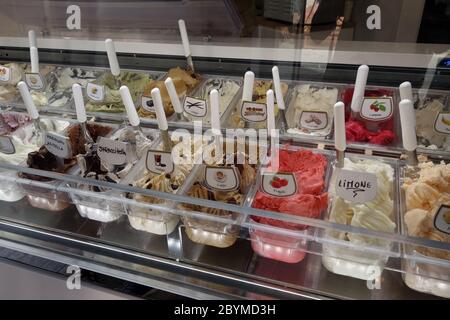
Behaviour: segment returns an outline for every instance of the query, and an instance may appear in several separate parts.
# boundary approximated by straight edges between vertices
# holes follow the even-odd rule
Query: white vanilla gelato
[[[434,128],[436,119],[439,113],[445,110],[445,107],[440,99],[434,99],[430,101],[425,103],[421,108],[416,111],[416,133],[418,138],[418,142],[423,146],[432,149],[439,149],[447,151],[450,151],[450,135],[444,134],[437,132]]]
[[[338,89],[327,87],[319,88],[309,85],[300,85],[295,90],[294,99],[290,106],[286,116],[289,128],[287,133],[298,134],[307,134],[319,136],[324,136],[329,134],[333,123],[333,109],[334,105],[337,101],[338,95]],[[299,123],[303,112],[307,112],[309,113],[303,116],[311,118],[306,120],[307,122],[318,121],[321,125],[317,124],[317,130],[312,126],[303,126]],[[326,118],[315,117],[315,114],[309,112],[326,113]],[[326,124],[322,122],[326,120]]]

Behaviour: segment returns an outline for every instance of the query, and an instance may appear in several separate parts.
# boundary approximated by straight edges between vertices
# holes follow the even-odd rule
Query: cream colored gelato
[[[360,160],[354,162],[346,158],[343,169],[351,171],[373,173],[377,179],[377,192],[376,196],[372,201],[361,204],[353,203],[336,196],[335,197],[334,182],[330,185],[330,194],[334,196],[329,220],[333,222],[379,231],[388,232],[394,232],[396,225],[393,221],[394,207],[393,191],[394,193],[394,170],[390,165],[379,161],[371,160]],[[330,232],[334,237],[360,245],[383,246],[389,244],[385,241],[377,238],[368,237],[356,234],[334,231]]]
[[[289,129],[288,128],[288,133],[297,134],[307,134],[319,136],[324,136],[329,134],[333,123],[333,109],[334,105],[337,101],[338,95],[338,89],[329,87],[317,87],[305,84],[299,86],[295,89],[294,98],[287,112],[286,117]],[[304,117],[305,126],[301,124],[301,118]],[[326,114],[322,118],[322,113]]]
[[[434,217],[441,205],[446,205],[450,206],[450,165],[443,162],[436,164],[429,162],[423,162],[419,164],[420,173],[412,178],[406,178],[402,187],[405,193],[406,209],[407,211],[404,217],[407,228],[408,234],[413,236],[450,243],[450,235],[442,232],[434,227]],[[416,250],[423,254],[443,259],[450,260],[450,251],[421,247],[417,247]]]
[[[439,99],[433,99],[423,104],[416,112],[416,133],[418,138],[418,142],[423,146],[432,149],[439,149],[447,151],[450,151],[450,135],[437,132],[434,128],[436,119],[439,113],[445,110],[444,102]]]

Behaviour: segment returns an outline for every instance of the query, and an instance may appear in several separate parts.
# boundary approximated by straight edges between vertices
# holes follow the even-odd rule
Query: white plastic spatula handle
[[[35,105],[33,101],[27,85],[24,81],[19,81],[18,86],[22,99],[23,100],[29,115],[33,120],[35,120],[39,118],[39,114]]]
[[[346,143],[345,120],[345,106],[343,102],[339,101],[334,106],[334,129],[335,145],[335,149],[342,152],[346,150]]]
[[[248,71],[245,73],[244,80],[243,93],[242,97],[242,101],[252,101],[254,83],[255,75],[252,71]]]
[[[273,90],[269,89],[266,93],[267,111],[267,128],[269,136],[273,137],[272,133],[274,133],[273,130],[275,130],[275,121],[274,108],[275,110],[274,101],[274,94]]]
[[[159,129],[162,130],[168,130],[168,125],[161,96],[160,91],[158,88],[154,88],[151,92],[156,113],[158,124]]]
[[[180,19],[181,20],[178,20],[179,29],[181,37],[185,55],[185,57],[191,56],[191,53],[189,41],[187,33],[186,25],[184,20]]]
[[[414,101],[413,97],[412,86],[410,82],[406,81],[407,82],[403,82],[399,87],[400,95],[401,100],[407,100]]]
[[[211,122],[211,124],[212,130],[214,134],[220,134],[221,126],[220,127],[220,122],[219,103],[220,103],[219,98],[219,94],[218,90],[214,89],[210,92],[210,94]]]
[[[174,109],[176,113],[180,114],[182,113],[182,109],[181,105],[180,100],[177,93],[172,79],[170,78],[172,77],[168,77],[165,81],[165,85],[169,94],[170,99]]]
[[[84,100],[82,92],[82,87],[78,84],[73,84],[72,88],[75,105],[77,118],[78,122],[83,123],[87,121]]]
[[[357,76],[355,82],[355,86],[352,99],[351,106],[351,110],[356,113],[359,113],[361,109],[362,103],[364,97],[365,89],[367,81],[369,71],[369,67],[366,65],[361,65],[358,69]]]
[[[110,66],[111,73],[115,76],[119,76],[120,74],[120,68],[113,40],[109,39],[106,39],[105,42],[108,59]]]
[[[28,33],[29,43],[29,47],[36,47],[37,49],[37,43],[36,34],[34,30],[29,30]]]
[[[31,72],[34,73],[39,73],[39,64],[38,49],[35,47],[30,47],[30,52],[31,68]]]
[[[412,100],[407,99],[402,99],[399,106],[402,134],[403,146],[405,150],[410,151],[415,151],[417,147],[416,126],[416,121],[414,108]]]
[[[281,110],[285,110],[284,98],[283,97],[281,87],[281,82],[279,74],[279,70],[277,66],[274,66],[272,69],[273,81],[274,82],[275,94],[278,107]]]
[[[127,86],[121,86],[119,90],[123,102],[131,125],[134,126],[139,126],[140,122],[140,119],[138,115],[133,101],[129,90]]]

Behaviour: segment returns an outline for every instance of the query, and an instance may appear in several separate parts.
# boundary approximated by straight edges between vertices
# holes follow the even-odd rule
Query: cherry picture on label
[[[382,111],[386,111],[386,106],[381,102],[376,101],[374,102],[370,105],[370,109],[374,111],[375,112],[377,112],[381,110]]]

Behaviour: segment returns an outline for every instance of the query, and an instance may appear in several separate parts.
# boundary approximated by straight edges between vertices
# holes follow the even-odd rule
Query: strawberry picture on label
[[[278,189],[284,187],[288,185],[288,181],[286,179],[280,178],[276,176],[274,176],[270,184],[273,188]]]

